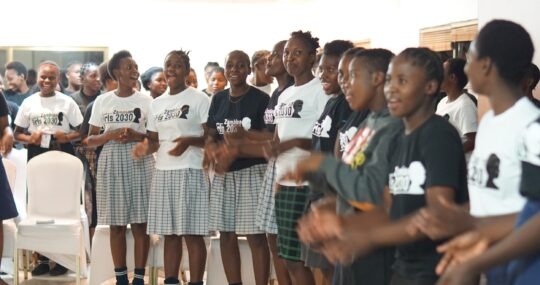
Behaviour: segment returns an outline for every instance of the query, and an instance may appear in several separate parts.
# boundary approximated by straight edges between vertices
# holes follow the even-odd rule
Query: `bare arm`
[[[463,143],[463,148],[465,153],[472,151],[475,147],[475,144],[476,132],[472,132],[474,133],[468,133],[463,136],[465,136],[465,140]]]

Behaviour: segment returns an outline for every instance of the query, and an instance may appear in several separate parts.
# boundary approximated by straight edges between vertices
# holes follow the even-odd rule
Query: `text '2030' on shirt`
[[[146,133],[146,124],[148,119],[150,106],[152,101],[152,97],[143,94],[139,92],[135,92],[131,95],[127,97],[118,97],[114,91],[110,91],[97,97],[92,108],[92,114],[90,118],[89,124],[94,126],[103,128],[105,132],[111,131],[116,129],[125,128],[130,128],[140,133]]]
[[[520,144],[520,139],[529,124],[536,120],[540,114],[540,110],[533,105],[528,98],[523,97],[510,108],[496,117],[492,111],[487,112],[481,120],[476,138],[475,147],[470,159],[468,167],[468,180],[471,204],[471,214],[478,217],[486,216],[501,215],[520,212],[526,200],[519,193],[522,167],[519,154]]]
[[[266,127],[266,128],[269,132],[274,133],[276,125],[275,120],[275,108],[278,102],[279,97],[283,92],[285,90],[291,86],[294,82],[290,81],[286,85],[282,90],[280,90],[276,88],[273,92],[268,103],[268,105],[265,111],[264,120]]]
[[[175,139],[179,137],[202,137],[204,134],[203,124],[207,122],[210,100],[207,95],[189,86],[183,91],[172,96],[168,91],[152,101],[150,115],[148,121],[147,130],[158,133],[160,145],[157,154],[155,168],[162,170],[168,170],[188,168],[197,169],[202,169],[203,152],[201,148],[193,146],[188,147],[184,153],[178,157],[170,155],[168,152],[176,146]]]
[[[229,98],[229,89],[219,92],[213,96],[209,111],[207,124],[209,128],[217,129],[217,137],[218,141],[222,141],[225,133],[233,133],[237,131],[237,128],[244,128],[244,130],[261,130],[265,128],[264,120],[265,110],[268,105],[269,97],[267,94],[254,87],[250,86],[248,92],[240,97]],[[264,158],[238,158],[230,166],[229,171],[235,171],[247,168],[254,165],[267,163]]]
[[[312,148],[316,151],[329,152],[333,153],[338,131],[345,123],[349,117],[352,111],[347,102],[344,95],[341,93],[337,95],[330,97],[326,104],[324,109],[319,118],[314,125],[312,133]]]
[[[426,198],[426,192],[430,187],[439,186],[452,188],[455,192],[455,202],[461,204],[468,201],[465,158],[460,138],[455,128],[440,116],[432,115],[429,119],[416,129],[408,134],[403,133],[398,139],[397,148],[391,161],[390,166],[388,186],[392,195],[392,204],[390,212],[391,218],[395,220],[405,217],[427,205]],[[401,275],[412,278],[435,276],[435,268],[440,257],[436,250],[437,243],[429,239],[425,239],[409,244],[397,246],[396,251],[396,261],[393,268]]]
[[[23,128],[27,128],[30,133],[37,131],[47,134],[53,134],[58,131],[66,133],[70,132],[72,127],[77,127],[82,123],[83,118],[75,101],[67,95],[57,92],[53,96],[43,97],[38,92],[25,99],[19,109],[19,111],[15,120],[15,124]]]
[[[329,96],[325,94],[319,79],[315,78],[310,81],[300,86],[292,86],[286,89],[279,97],[275,112],[275,116],[278,136],[281,142],[284,142],[293,139],[307,139],[311,140],[313,128],[320,115],[323,111]],[[294,168],[298,161],[308,156],[310,152],[297,148],[293,148],[279,155],[276,161],[276,177],[280,178],[288,171]],[[281,180],[279,184],[285,186],[296,186],[297,182]]]

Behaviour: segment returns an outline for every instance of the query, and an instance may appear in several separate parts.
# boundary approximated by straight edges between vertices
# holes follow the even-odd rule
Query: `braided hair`
[[[417,48],[407,48],[398,55],[413,65],[424,69],[426,76],[426,80],[435,80],[437,83],[437,88],[435,94],[439,93],[441,84],[444,76],[444,72],[441,60],[435,52],[428,48],[422,47]]]
[[[182,60],[184,64],[185,70],[188,74],[189,72],[191,67],[190,64],[190,60],[189,55],[190,51],[185,51],[181,49],[179,50],[173,50],[169,52],[166,56],[166,58],[172,55],[176,55],[180,57]]]
[[[319,38],[313,37],[310,31],[302,32],[304,31],[300,30],[291,33],[291,38],[296,38],[301,40],[305,43],[308,48],[308,51],[311,53],[316,54],[318,48],[320,47],[319,42]]]

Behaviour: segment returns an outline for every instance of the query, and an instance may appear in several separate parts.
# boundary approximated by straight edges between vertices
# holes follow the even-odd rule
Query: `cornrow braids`
[[[364,49],[357,52],[354,55],[355,58],[361,58],[363,61],[369,68],[373,72],[382,72],[385,74],[387,73],[390,62],[394,56],[392,52],[386,49],[379,48],[375,49]]]
[[[319,38],[313,37],[310,31],[302,32],[304,31],[300,30],[291,33],[291,38],[297,38],[302,40],[307,46],[310,53],[316,54],[318,48],[320,47],[319,42]]]
[[[332,56],[341,57],[346,51],[350,49],[354,46],[352,42],[347,40],[335,40],[325,44],[323,50],[322,54],[323,54],[327,56]]]
[[[173,50],[168,53],[166,57],[166,58],[173,54],[179,56],[182,60],[186,69],[184,70],[187,72],[189,72],[191,67],[190,64],[190,60],[189,55],[190,51],[185,51],[181,49],[179,50]]]
[[[81,79],[83,79],[87,71],[91,69],[96,68],[98,67],[96,63],[92,62],[87,62],[89,63],[85,63],[81,66],[79,75]]]
[[[115,80],[117,80],[114,75],[113,71],[119,68],[120,62],[122,59],[132,57],[131,53],[129,51],[125,50],[121,50],[113,55],[111,59],[110,59],[108,63],[107,70],[110,76]]]
[[[437,89],[435,94],[438,94],[440,90],[440,86],[443,80],[444,72],[441,60],[435,52],[428,48],[421,47],[419,48],[408,48],[401,52],[399,56],[410,62],[412,65],[420,67],[425,70],[427,80],[435,80],[437,83]]]

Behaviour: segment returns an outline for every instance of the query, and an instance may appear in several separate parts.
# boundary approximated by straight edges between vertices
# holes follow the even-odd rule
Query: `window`
[[[68,63],[76,61],[81,63],[90,62],[94,62],[98,64],[102,63],[107,58],[108,52],[108,48],[104,47],[0,47],[0,67],[3,74],[5,63],[16,60],[21,62],[29,69],[37,69],[40,63],[46,60],[51,60],[57,63],[61,68],[65,68]]]

